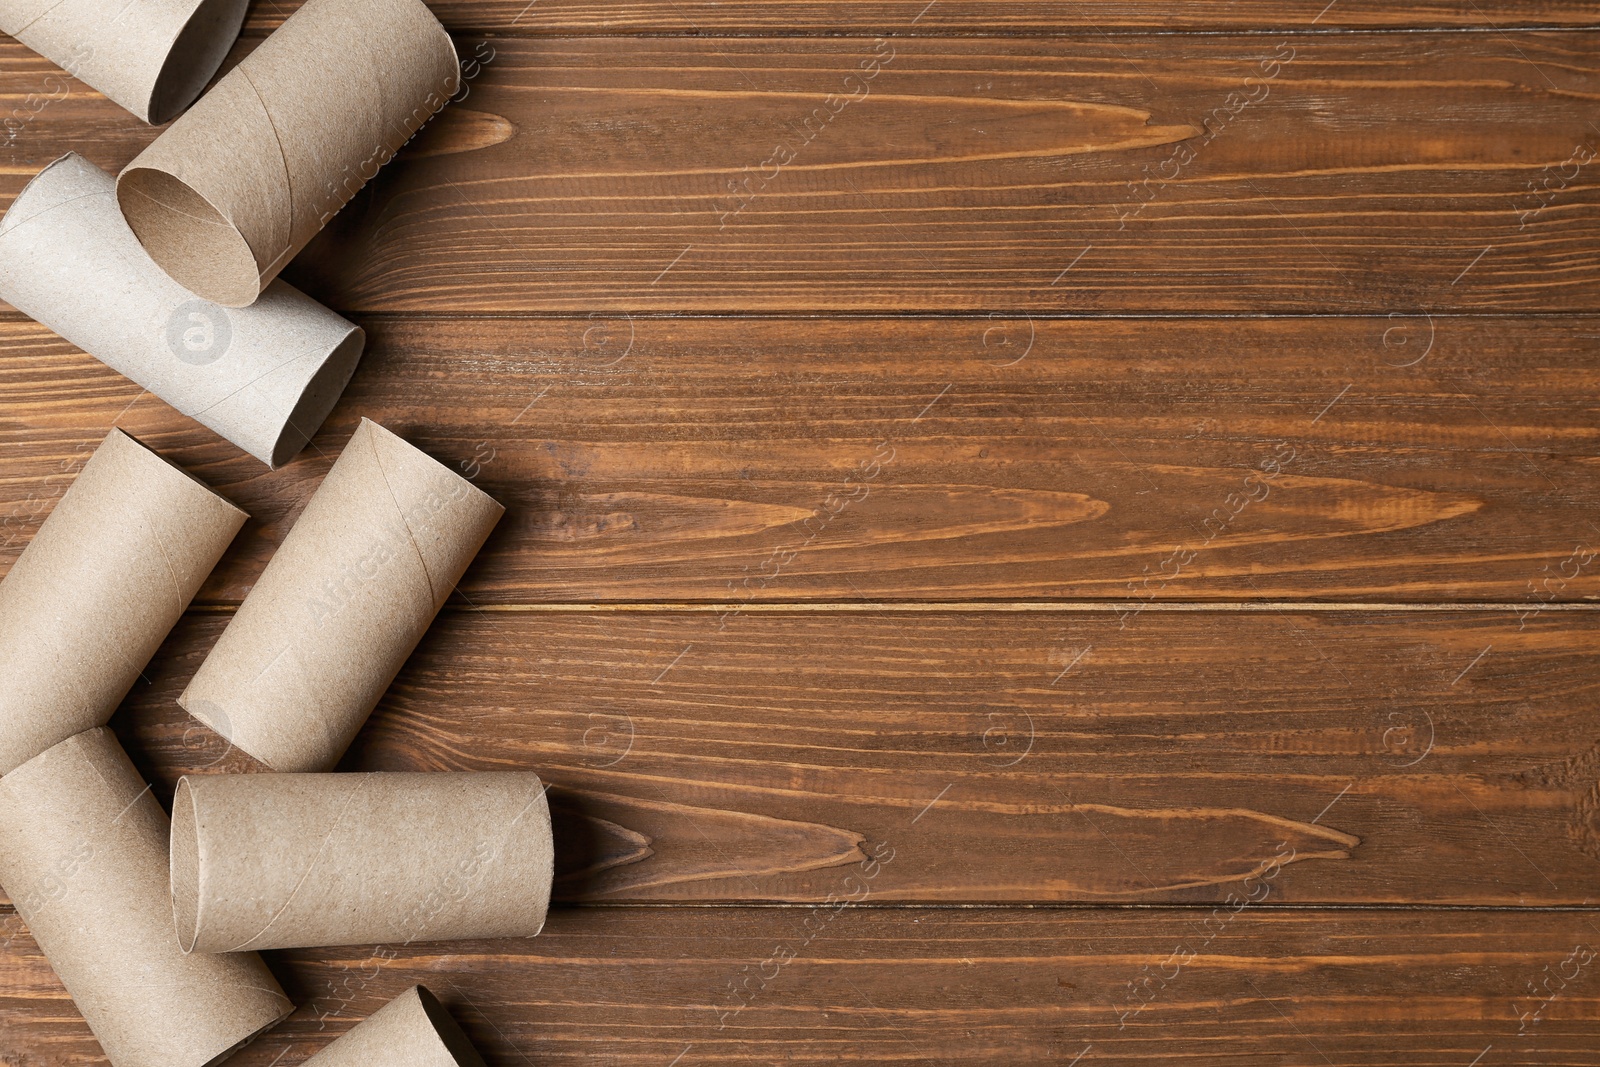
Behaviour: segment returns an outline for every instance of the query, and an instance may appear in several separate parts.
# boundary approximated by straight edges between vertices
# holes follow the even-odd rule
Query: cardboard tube
[[[386,1067],[485,1067],[484,1061],[472,1046],[458,1024],[425,987],[415,986],[400,995],[308,1061],[303,1067],[372,1067],[380,1064]]]
[[[464,479],[372,421],[365,418],[180,698],[179,704],[245,752],[278,772],[329,770],[337,763],[505,510],[502,506]]]
[[[119,199],[130,226],[155,261],[186,289],[217,303],[236,307],[250,304],[273,277],[457,90],[460,76],[452,40],[421,0],[308,0],[280,28],[124,169],[117,182]]]
[[[273,282],[253,307],[230,310],[195,297],[162,272],[141,248],[117,208],[114,179],[84,158],[70,152],[43,169],[24,189],[0,223],[0,297],[93,356],[275,469],[295,456],[316,431],[341,394],[362,353],[364,331],[282,282]]]
[[[0,0],[0,29],[58,65],[148,123],[159,124],[169,121],[195,100],[220,65],[240,31],[247,0],[139,0],[138,4],[111,0]]]
[[[61,742],[0,779],[0,882],[115,1067],[201,1067],[212,1064],[294,1010],[273,976],[254,953],[222,956],[183,953],[173,933],[169,907],[168,818],[108,729],[98,727]]]
[[[551,823],[544,787],[533,772],[374,772],[370,773],[184,776],[175,791],[171,854],[172,907],[179,940],[185,951],[218,952],[461,939],[534,936],[545,922],[553,874]]]
[[[79,731],[105,724],[247,518],[245,513],[121,431],[113,429],[99,446],[0,585],[0,773],[6,773]]]

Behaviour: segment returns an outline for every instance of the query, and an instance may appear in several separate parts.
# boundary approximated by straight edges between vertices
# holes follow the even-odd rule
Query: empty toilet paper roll
[[[166,123],[190,104],[199,94],[224,59],[239,32],[246,9],[246,0],[142,0],[138,4],[113,0],[0,0],[0,30],[52,61],[148,123]]]
[[[370,420],[365,418],[178,701],[185,709],[260,762],[278,771],[315,771],[333,768],[451,592],[505,509],[463,478]]]
[[[179,940],[185,950],[212,952],[481,938],[534,936],[543,927],[553,879],[551,823],[543,786],[532,772],[377,772],[367,773],[185,776],[174,796],[171,856],[172,907]]]
[[[372,1067],[380,1064],[386,1067],[484,1067],[484,1062],[454,1019],[425,987],[414,985],[307,1062],[303,1067]]]
[[[341,394],[361,355],[365,335],[359,328],[284,283],[273,282],[254,306],[231,310],[192,296],[155,265],[137,242],[117,207],[114,179],[84,158],[70,152],[43,169],[24,189],[0,223],[0,297],[104,363],[275,469],[295,456],[317,430]]]
[[[305,244],[456,91],[460,75],[452,40],[421,0],[308,0],[280,28],[124,169],[118,183],[119,200],[128,222],[153,259],[186,289],[223,305],[247,306]]]
[[[245,513],[121,431],[113,429],[99,446],[0,585],[0,773],[6,773],[64,739],[108,720],[247,518]]]
[[[292,1011],[292,1006],[267,968],[254,953],[227,955],[184,954],[173,933],[169,895],[168,818],[108,729],[97,728],[66,739],[0,779],[0,882],[115,1067],[206,1067]]]

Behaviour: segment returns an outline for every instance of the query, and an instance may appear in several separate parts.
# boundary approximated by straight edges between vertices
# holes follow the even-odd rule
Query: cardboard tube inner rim
[[[197,816],[188,780],[180,778],[173,797],[170,846],[170,869],[171,895],[175,927],[181,949],[186,954],[192,952],[198,935],[200,898],[198,882],[198,836]]]
[[[187,184],[165,171],[141,167],[125,171],[117,183],[117,199],[126,219],[151,256],[178,283],[192,292],[215,289],[227,306],[249,306],[261,292],[261,281],[253,252],[243,236],[218,209]]]
[[[429,1020],[446,1049],[460,1067],[480,1067],[484,1062],[456,1020],[426,987],[418,985],[416,989],[419,1000]]]
[[[341,394],[365,345],[365,332],[356,327],[343,339],[305,385],[272,448],[269,466],[275,468],[284,465],[304,448],[320,427],[331,406],[327,394]],[[276,373],[280,368],[274,368],[261,377]],[[230,398],[223,398],[218,405]],[[198,417],[203,411],[190,417]]]
[[[149,106],[149,121],[154,125],[160,125],[174,118],[198,97],[226,57],[237,36],[245,5],[238,0],[202,0],[178,36],[163,64],[152,90]]]
[[[283,433],[273,450],[273,467],[285,464],[305,447],[321,426],[325,414],[332,405],[326,401],[326,394],[332,392],[336,397],[342,393],[351,375],[351,371],[365,346],[365,332],[358,328],[337,346],[334,353],[315,374],[301,395],[286,422]]]

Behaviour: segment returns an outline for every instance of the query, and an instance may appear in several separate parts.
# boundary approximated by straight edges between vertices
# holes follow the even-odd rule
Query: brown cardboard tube
[[[217,952],[536,935],[545,920],[553,874],[551,823],[543,785],[532,772],[375,772],[367,773],[184,776],[175,793],[171,853],[172,908],[180,943],[186,951]]]
[[[245,513],[119,430],[110,431],[0,585],[0,773],[8,772],[68,737],[106,722],[248,517]]]
[[[0,882],[115,1067],[201,1067],[214,1064],[294,1008],[262,961],[253,953],[230,955],[184,954],[172,932],[169,901],[168,818],[108,729],[98,727],[61,742],[0,779]]]
[[[274,281],[251,308],[228,309],[193,296],[158,268],[139,245],[117,208],[114,179],[83,157],[69,153],[42,170],[24,189],[0,223],[0,297],[103,362],[275,469],[293,457],[317,430],[337,400],[363,351],[363,331],[281,281]]]
[[[179,700],[185,709],[256,759],[277,771],[319,771],[333,768],[431,622],[505,509],[464,479],[372,421],[364,420]]]
[[[185,288],[220,305],[247,306],[307,242],[456,91],[460,76],[452,40],[421,0],[308,0],[280,28],[124,169],[118,180],[118,197],[128,222],[153,259]]]
[[[454,1019],[425,987],[414,985],[305,1063],[304,1067],[453,1067],[485,1067],[484,1062]]]
[[[166,123],[194,101],[221,64],[240,30],[247,0],[141,0],[136,4],[115,0],[0,0],[0,29],[96,89],[148,123]]]

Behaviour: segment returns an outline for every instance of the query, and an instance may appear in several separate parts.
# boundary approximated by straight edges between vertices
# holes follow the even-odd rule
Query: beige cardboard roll
[[[277,771],[329,770],[337,763],[505,510],[472,484],[378,425],[365,418],[178,701],[185,709],[256,759]]]
[[[421,0],[308,0],[280,28],[124,169],[118,183],[119,200],[129,223],[154,260],[188,290],[223,305],[247,306],[306,243],[457,90],[460,72],[452,40]]]
[[[172,907],[180,942],[186,951],[217,952],[536,935],[543,926],[554,876],[551,825],[544,787],[533,772],[374,772],[327,774],[250,774],[183,777],[175,793],[171,853]]]
[[[66,739],[0,779],[0,881],[115,1067],[202,1067],[213,1063],[292,1011],[293,1007],[268,969],[254,953],[233,955],[184,954],[174,936],[169,912],[168,818],[108,729],[97,728]]]
[[[195,297],[158,269],[135,239],[117,207],[114,179],[83,157],[68,153],[44,169],[24,189],[0,223],[0,297],[114,369],[275,469],[295,456],[316,431],[341,394],[361,354],[365,336],[359,328],[284,283],[274,281],[254,306],[231,310]]]
[[[471,1067],[485,1067],[484,1062],[457,1023],[425,987],[413,986],[305,1063],[304,1067]]]
[[[0,585],[0,773],[8,772],[68,737],[107,721],[247,518],[245,513],[121,431],[113,429],[99,446]]]
[[[240,30],[247,0],[138,0],[0,0],[0,29],[63,68],[148,123],[159,124],[169,121],[195,100],[224,59]]]

